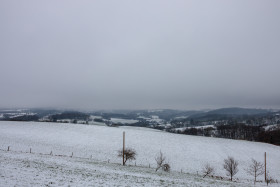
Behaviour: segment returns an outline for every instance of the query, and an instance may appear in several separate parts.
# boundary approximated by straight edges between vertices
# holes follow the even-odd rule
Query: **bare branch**
[[[254,175],[254,183],[256,183],[256,178],[260,175],[264,174],[264,165],[260,162],[259,162],[254,159],[252,159],[248,169],[246,170],[248,174],[252,175],[253,177]]]
[[[231,181],[232,181],[232,177],[239,171],[238,168],[238,162],[232,157],[228,157],[228,158],[224,160],[224,162],[223,166],[226,171],[227,176],[230,176]]]
[[[166,158],[164,157],[161,151],[160,151],[158,155],[157,155],[155,159],[157,163],[157,166],[156,171],[161,168]]]
[[[169,172],[170,170],[170,165],[166,162],[165,161],[166,159],[162,152],[160,150],[159,154],[155,157],[156,163],[157,161],[157,166],[156,171],[158,171],[161,167],[163,171]]]
[[[124,151],[124,164],[125,164],[127,160],[134,160],[136,159],[136,155],[137,155],[135,150],[131,148],[126,148]],[[118,157],[123,157],[123,149],[120,149],[118,152]]]
[[[215,167],[213,167],[208,163],[204,165],[202,170],[203,176],[204,174],[203,178],[212,174],[214,174],[215,169],[213,168]]]

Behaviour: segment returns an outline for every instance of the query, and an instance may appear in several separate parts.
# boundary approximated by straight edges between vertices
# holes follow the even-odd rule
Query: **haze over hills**
[[[228,186],[247,187],[253,184],[253,179],[246,175],[251,159],[255,157],[262,167],[264,151],[268,153],[268,167],[266,179],[262,176],[255,186],[263,186],[265,182],[274,182],[275,187],[279,187],[280,105],[280,52],[280,10],[280,0],[247,0],[243,1],[229,0],[213,0],[209,1],[189,0],[143,0],[139,1],[125,0],[110,0],[102,1],[82,0],[36,1],[32,0],[16,1],[2,0],[0,4],[0,180],[0,187],[21,186],[200,186]],[[238,160],[240,169],[233,182],[229,180],[224,170],[226,161],[232,161],[231,155]],[[126,167],[119,164],[120,156],[127,158],[134,155],[133,147],[137,150],[137,160]],[[215,174],[201,175],[202,166],[211,170],[211,166],[215,167]],[[161,150],[169,159],[155,159],[155,153]],[[127,144],[121,149],[123,131],[127,132]],[[158,160],[157,167],[152,162]],[[159,173],[154,167],[161,168]]]
[[[14,117],[18,117],[26,115],[32,115],[37,116],[40,118],[52,115],[55,115],[63,113],[76,113],[92,115],[101,115],[106,118],[115,117],[119,117],[127,119],[135,119],[141,115],[147,117],[152,116],[152,115],[168,121],[178,118],[199,118],[216,115],[225,116],[227,117],[232,116],[232,117],[236,116],[250,116],[267,114],[274,113],[280,111],[280,110],[265,109],[243,108],[234,107],[230,108],[223,108],[205,111],[206,110],[180,110],[166,109],[144,110],[102,110],[90,112],[79,111],[75,110],[55,109],[42,109],[38,108],[32,109],[0,109],[0,113],[1,117],[0,119],[4,120],[13,119]],[[65,118],[66,120],[66,116],[61,118],[61,119]],[[72,118],[69,115],[68,118]]]
[[[207,136],[228,138],[235,139],[244,139],[252,141],[260,141],[280,145],[280,118],[278,110],[245,108],[224,108],[207,111],[197,111],[169,110],[171,109],[163,110],[112,110],[106,111],[106,110],[91,112],[84,112],[72,110],[19,109],[13,110],[0,110],[0,120],[7,121],[34,121],[45,122],[68,123],[91,125],[111,126],[112,127],[125,126],[144,127],[157,129],[170,132],[191,135]]]
[[[91,112],[85,112],[74,110],[50,109],[42,109],[38,108],[32,109],[0,109],[0,120],[16,120],[17,118],[21,122],[20,117],[33,117],[39,119],[51,117],[53,118],[66,119],[81,119],[87,120],[91,115],[110,120],[110,118],[119,118],[135,120],[142,118],[144,119],[152,117],[160,119],[166,122],[179,119],[183,120],[190,119],[195,119],[199,121],[206,120],[210,121],[217,120],[232,118],[245,117],[260,116],[265,115],[275,114],[280,111],[280,110],[265,109],[243,108],[234,107],[230,108],[224,108],[216,109],[208,111],[202,110],[186,110],[188,111],[180,110],[165,109],[147,110],[103,110]]]
[[[271,110],[265,109],[260,109],[244,108],[240,108],[234,107],[236,108],[223,108],[209,111],[209,112],[206,113],[211,114],[220,114],[237,115],[250,115],[261,114],[271,112]]]
[[[231,118],[242,116],[255,116],[267,114],[276,112],[279,110],[263,109],[244,108],[239,108],[236,107],[232,108],[223,108],[219,109],[211,110],[207,112],[203,112],[190,116],[190,118],[201,119],[211,119],[213,120],[218,119],[222,119]]]

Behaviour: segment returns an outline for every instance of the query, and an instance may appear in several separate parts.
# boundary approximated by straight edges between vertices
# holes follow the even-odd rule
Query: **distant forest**
[[[151,111],[147,110],[127,111],[100,111],[88,113],[75,111],[67,111],[35,109],[31,110],[0,110],[0,120],[11,121],[34,121],[68,123],[77,123],[90,125],[94,122],[100,122],[112,127],[123,126],[121,125],[129,126],[144,127],[162,130],[169,132],[190,135],[204,136],[242,140],[255,141],[268,143],[276,145],[280,145],[280,111],[274,111],[259,109],[231,108],[224,108],[208,111],[190,111],[168,110],[157,110]],[[119,122],[115,122],[110,119],[115,118],[130,120],[136,121],[132,123]]]
[[[215,130],[213,127],[201,128],[188,128],[182,131],[178,130],[177,131],[171,130],[168,131],[170,132],[189,135],[207,136],[211,136],[220,138],[224,138],[242,140],[255,141],[268,143],[276,145],[280,145],[280,129],[271,130],[267,131],[265,130],[264,126],[259,126],[240,124],[232,124],[230,125],[218,125]]]

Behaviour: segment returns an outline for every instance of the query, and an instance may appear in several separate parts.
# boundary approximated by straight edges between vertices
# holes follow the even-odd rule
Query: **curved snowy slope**
[[[236,177],[245,179],[253,177],[247,175],[244,169],[248,166],[250,159],[253,158],[259,161],[263,161],[264,156],[264,152],[267,152],[267,157],[268,169],[273,177],[280,180],[280,147],[263,143],[206,137],[179,135],[151,129],[131,127],[114,127],[87,125],[51,123],[25,122],[2,122],[0,124],[0,149],[6,149],[11,146],[10,150],[23,151],[28,151],[31,146],[32,151],[38,153],[48,153],[69,155],[73,152],[75,156],[89,158],[92,154],[92,158],[101,161],[106,161],[110,159],[110,162],[121,163],[121,159],[117,157],[117,150],[122,147],[122,132],[126,131],[126,145],[133,148],[137,151],[137,157],[136,164],[139,165],[155,167],[155,155],[161,150],[167,158],[173,170],[193,173],[200,172],[203,165],[208,162],[216,168],[216,175],[226,176],[222,166],[224,159],[228,156],[232,156],[238,160],[240,164],[240,170]]]

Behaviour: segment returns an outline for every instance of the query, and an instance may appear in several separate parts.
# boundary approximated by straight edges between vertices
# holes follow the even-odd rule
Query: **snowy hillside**
[[[107,167],[112,168],[105,172],[106,168],[99,164],[95,164],[97,168],[103,171],[103,174],[112,170],[120,170],[114,168],[121,163],[121,159],[117,157],[117,150],[122,147],[122,132],[126,131],[126,146],[134,148],[137,152],[136,165],[142,167],[145,172],[154,170],[148,168],[149,164],[153,169],[155,166],[155,155],[161,150],[167,158],[174,173],[182,171],[191,175],[195,175],[200,173],[203,165],[207,162],[216,168],[216,175],[226,177],[222,164],[224,159],[228,156],[232,156],[239,161],[239,171],[235,177],[242,181],[253,180],[245,171],[251,158],[253,158],[259,161],[263,161],[264,152],[267,152],[267,157],[268,169],[275,180],[280,178],[280,147],[263,143],[214,138],[173,134],[151,129],[130,127],[114,127],[86,125],[28,122],[2,122],[0,124],[0,139],[1,159],[13,164],[10,169],[14,167],[18,167],[16,160],[20,159],[32,161],[33,157],[41,163],[62,162],[76,168],[89,167],[82,158],[88,159],[91,157],[97,163],[111,162]],[[52,151],[54,155],[66,155],[70,156],[73,152],[75,158],[63,157],[59,157],[59,162],[50,156],[38,156],[39,153],[48,154]],[[31,147],[34,154],[21,154],[18,152],[6,152],[8,145],[12,151],[21,151],[28,152]],[[1,165],[1,175],[4,175],[3,166]],[[83,166],[76,167],[80,161]],[[122,172],[130,172],[131,168],[127,170]],[[134,160],[130,165],[135,165]],[[258,179],[263,180],[263,176]],[[135,176],[135,171],[134,167],[133,172]],[[0,178],[3,183],[4,179]]]
[[[163,171],[155,172],[154,168],[141,167],[141,166],[124,167],[119,164],[101,162],[97,162],[91,159],[65,157],[25,153],[21,153],[10,151],[9,152],[0,150],[0,187],[13,186],[82,186],[80,187],[89,186],[152,186],[150,187],[159,186],[226,186],[231,187],[235,186],[242,187],[246,187],[253,186],[252,182],[246,181],[231,182],[224,180],[218,180],[210,178],[202,178],[200,175],[176,172],[164,173]],[[261,186],[264,184],[258,183],[257,186]]]

